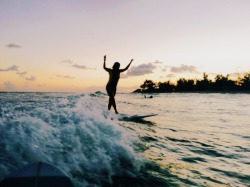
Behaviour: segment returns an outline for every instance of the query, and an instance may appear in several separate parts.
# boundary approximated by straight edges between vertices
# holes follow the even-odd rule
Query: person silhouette
[[[119,114],[116,107],[115,97],[116,93],[117,85],[120,77],[120,73],[126,71],[129,67],[133,60],[133,58],[130,62],[127,66],[127,67],[123,69],[118,69],[120,68],[120,64],[119,62],[115,62],[112,68],[112,69],[106,67],[106,54],[104,57],[104,62],[103,67],[109,74],[109,80],[106,86],[106,90],[109,96],[108,110],[110,110],[113,105],[113,109],[114,108],[116,114]]]

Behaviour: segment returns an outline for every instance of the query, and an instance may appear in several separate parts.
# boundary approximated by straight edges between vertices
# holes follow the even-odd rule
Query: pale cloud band
[[[25,77],[25,80],[32,81],[36,80],[35,79],[35,76],[31,76],[29,77]]]
[[[0,72],[7,72],[12,71],[16,72],[16,74],[20,76],[22,78],[23,78],[28,81],[34,81],[36,79],[35,76],[26,77],[25,75],[28,73],[24,71],[23,72],[19,71],[19,67],[15,65],[11,65],[13,66],[4,69],[0,69]]]
[[[175,73],[192,73],[196,74],[200,72],[196,70],[198,69],[194,66],[190,66],[182,64],[181,65],[180,67],[173,67],[175,66],[170,67],[170,72]]]
[[[153,70],[157,68],[157,66],[153,65],[155,64],[149,63],[147,64],[143,64],[136,66],[131,67],[128,71],[127,74],[127,76],[139,76],[153,73]]]
[[[73,64],[74,63],[70,60],[63,60],[59,63],[69,64]]]
[[[75,77],[73,77],[65,75],[57,75],[57,77],[68,79],[75,79]]]
[[[5,69],[0,69],[0,73],[2,70],[2,72],[7,71],[18,71],[18,66],[14,65]]]
[[[175,77],[175,74],[170,73],[169,75],[168,73],[166,77],[168,78],[172,78]]]
[[[10,44],[5,45],[5,47],[10,48],[21,48],[21,46],[17,44],[13,43],[8,43]]]
[[[121,78],[125,78],[129,76],[140,76],[154,73],[154,70],[159,69],[161,69],[162,72],[168,72],[170,73],[166,76],[170,78],[173,77],[175,77],[175,74],[189,73],[194,74],[200,74],[200,73],[195,66],[191,66],[182,64],[179,66],[165,66],[162,64],[164,63],[157,60],[157,61],[151,63],[143,64],[136,66],[131,67],[128,71],[127,74],[123,74]]]
[[[88,70],[86,69],[91,70],[97,70],[95,68],[91,68],[84,65],[82,65],[74,64],[73,61],[69,60],[63,60],[59,63],[70,64],[72,65],[70,66],[77,69]]]
[[[81,65],[73,64],[72,67],[79,69],[88,69],[85,65]]]

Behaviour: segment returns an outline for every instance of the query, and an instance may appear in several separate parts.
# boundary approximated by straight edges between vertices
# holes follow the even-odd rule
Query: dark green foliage
[[[238,77],[238,80],[231,80],[228,75],[224,76],[220,74],[216,75],[214,81],[208,79],[208,74],[204,73],[203,74],[203,79],[199,80],[197,80],[181,78],[178,80],[176,85],[171,83],[170,81],[160,82],[154,82],[151,80],[145,80],[143,84],[139,87],[142,89],[138,89],[133,92],[143,92],[150,93],[155,92],[159,93],[172,92],[235,92],[239,91],[248,92],[250,91],[250,73],[246,73],[243,77],[244,78]]]
[[[160,81],[158,84],[159,91],[160,90],[164,92],[173,92],[175,88],[175,85],[170,83],[170,81],[168,81],[161,83]]]
[[[194,88],[195,83],[194,85],[194,80],[187,80],[183,78],[182,78],[178,80],[177,83],[176,90],[179,91],[194,91],[194,89],[195,87]]]
[[[147,90],[147,92],[152,92],[157,89],[156,83],[155,83],[151,80],[145,80],[143,84],[140,86],[142,89],[143,90]]]
[[[243,90],[248,90],[249,92],[250,88],[250,73],[246,73],[242,79],[242,85],[241,83],[242,89]]]

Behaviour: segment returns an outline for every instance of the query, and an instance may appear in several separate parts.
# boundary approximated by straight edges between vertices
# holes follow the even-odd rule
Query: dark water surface
[[[159,94],[153,95],[153,99],[146,99],[140,94],[117,94],[118,112],[128,115],[143,115],[157,112],[157,116],[147,118],[143,121],[120,121],[113,111],[107,111],[107,96],[99,93],[93,94],[46,93],[0,93],[0,179],[4,178],[11,172],[29,163],[40,161],[52,163],[67,172],[77,186],[194,186],[249,186],[250,180],[250,94]]]

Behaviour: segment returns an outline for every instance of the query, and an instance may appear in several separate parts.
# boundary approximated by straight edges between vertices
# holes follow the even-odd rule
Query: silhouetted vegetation
[[[151,80],[145,80],[143,84],[141,86],[140,84],[140,89],[135,90],[134,92],[145,93],[156,93],[177,92],[250,92],[250,73],[247,73],[235,80],[230,79],[228,74],[225,76],[220,74],[216,75],[214,80],[213,81],[208,79],[208,74],[204,73],[203,74],[203,79],[199,80],[195,79],[189,79],[181,78],[176,82],[178,83],[174,84],[169,81],[162,82],[158,82],[158,83]]]

